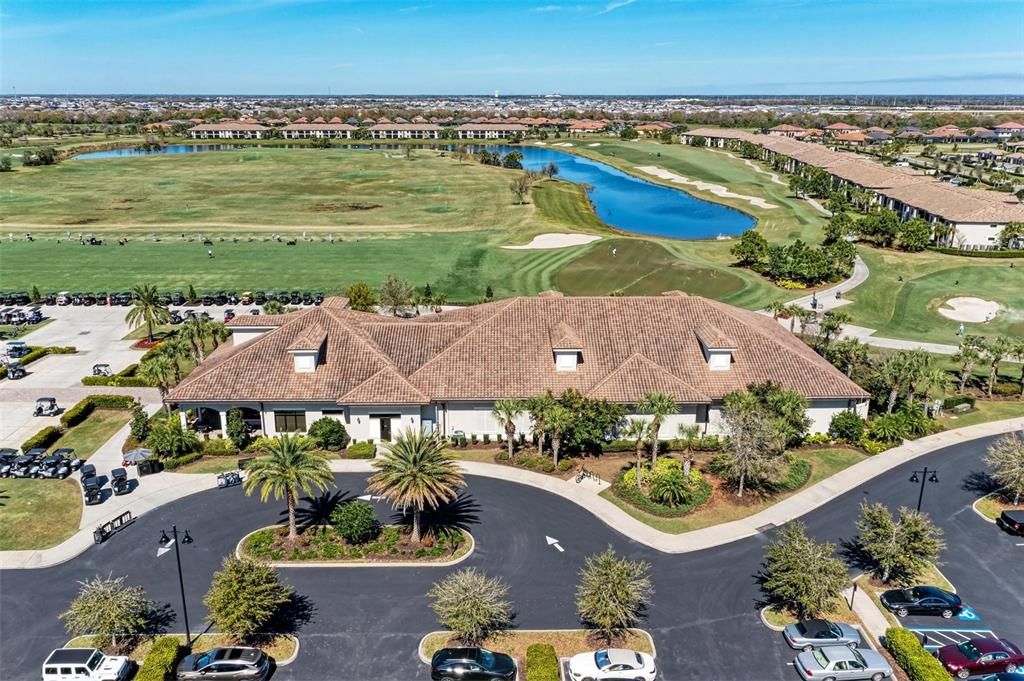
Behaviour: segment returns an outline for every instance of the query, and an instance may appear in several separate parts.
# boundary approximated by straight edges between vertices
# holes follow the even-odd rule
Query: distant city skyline
[[[178,2],[113,0],[0,0],[0,93],[297,95],[400,94],[542,94],[550,92],[617,95],[771,95],[1024,94],[1024,4],[1016,0],[719,0],[580,0],[565,3],[554,0],[470,2],[462,0],[349,0],[182,0]]]

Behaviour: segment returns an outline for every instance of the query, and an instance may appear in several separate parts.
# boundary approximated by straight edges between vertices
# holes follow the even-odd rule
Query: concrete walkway
[[[850,277],[837,285],[816,293],[792,301],[790,303],[810,310],[812,301],[817,301],[817,311],[831,310],[852,302],[844,297],[836,298],[837,291],[843,296],[866,281],[870,274],[870,270],[861,258],[857,255],[854,265],[854,269]],[[788,319],[785,323],[788,327]]]
[[[950,430],[910,442],[852,466],[749,517],[681,534],[672,534],[659,531],[635,519],[598,494],[602,486],[593,483],[583,484],[508,466],[470,461],[459,462],[465,474],[501,479],[527,485],[556,494],[588,510],[612,528],[636,541],[666,553],[684,553],[718,546],[758,534],[761,528],[782,525],[813,510],[864,482],[918,457],[960,442],[1024,429],[1024,417]],[[84,513],[79,532],[59,546],[44,550],[0,552],[0,569],[21,569],[47,567],[70,560],[84,551],[92,544],[92,532],[95,527],[129,509],[136,516],[185,496],[216,487],[216,474],[178,474],[165,472],[145,478],[139,488],[124,497],[113,497]],[[373,471],[372,460],[332,460],[329,465],[334,472],[366,473]],[[127,433],[123,431],[110,441],[122,442]]]

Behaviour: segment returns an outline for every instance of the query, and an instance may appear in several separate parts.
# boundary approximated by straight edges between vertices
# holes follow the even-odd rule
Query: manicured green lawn
[[[44,549],[57,545],[72,535],[79,527],[83,506],[81,488],[75,479],[58,480],[40,479],[1,479],[0,484],[0,550]]]
[[[931,252],[907,253],[862,247],[858,250],[871,271],[869,279],[847,295],[854,303],[841,309],[852,316],[852,323],[877,329],[876,335],[942,343],[955,345],[960,341],[956,335],[959,323],[940,315],[936,310],[947,300],[954,297],[977,297],[999,303],[1003,308],[990,323],[965,323],[966,334],[1024,336],[1024,259],[991,259],[962,257]]]
[[[957,415],[947,412],[940,420],[945,427],[951,429],[964,427],[992,421],[1014,418],[1024,417],[1024,401],[1018,400],[983,401],[979,399],[976,403],[974,410],[965,414]]]
[[[74,449],[77,457],[83,459],[87,459],[112,437],[131,419],[131,410],[107,410],[99,409],[92,412],[84,421],[70,429],[53,445],[53,449],[66,447]]]
[[[740,499],[725,489],[717,490],[711,501],[682,518],[665,518],[652,515],[638,509],[617,497],[609,490],[601,491],[601,496],[610,501],[633,517],[658,530],[668,533],[678,534],[744,518],[759,512],[797,492],[810,486],[866,458],[865,454],[851,449],[837,448],[837,449],[803,450],[796,452],[796,457],[810,461],[812,465],[812,471],[807,483],[793,492],[758,499],[751,497]]]

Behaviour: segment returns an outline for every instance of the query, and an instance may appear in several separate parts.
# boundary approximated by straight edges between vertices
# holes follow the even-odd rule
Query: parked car
[[[516,663],[509,655],[489,651],[482,648],[444,648],[434,654],[431,661],[431,681],[469,681],[512,680],[516,678]]]
[[[963,604],[959,596],[934,586],[915,586],[904,589],[896,589],[884,592],[880,598],[881,604],[898,617],[904,617],[908,615],[939,615],[946,619],[952,618],[963,610]]]
[[[850,625],[842,623],[835,623],[822,619],[814,619],[788,625],[783,629],[785,641],[792,648],[805,651],[809,651],[814,648],[841,645],[847,645],[855,648],[860,645],[861,639],[859,631]]]
[[[112,369],[109,364],[103,363],[98,364],[94,364],[92,368],[92,376],[106,376],[108,377],[113,375]]]
[[[176,678],[180,681],[195,679],[229,679],[262,680],[267,678],[271,669],[270,658],[259,649],[246,647],[219,647],[205,652],[188,655],[178,663]]]
[[[223,322],[228,322],[236,316],[235,310],[229,308],[224,311],[223,318]]]
[[[1005,531],[1013,535],[1024,536],[1024,510],[1007,510],[1002,512],[997,521],[997,525]]]
[[[654,659],[648,654],[625,649],[605,649],[592,652],[578,654],[569,659],[569,678],[573,681],[583,681],[587,679],[597,681],[625,679],[641,681],[654,681],[657,674]]]
[[[866,680],[879,681],[892,675],[892,669],[883,656],[874,650],[862,649],[855,649],[845,646],[831,646],[800,653],[795,660],[794,665],[801,677],[807,681],[817,681],[821,679],[833,679],[837,681]]]
[[[56,416],[60,411],[55,398],[51,397],[42,397],[37,399],[33,413],[33,416]]]
[[[123,681],[131,676],[133,665],[127,657],[117,656],[108,656],[96,649],[88,648],[61,648],[51,652],[43,664],[41,677],[42,681]]]
[[[943,646],[936,651],[937,658],[951,675],[961,679],[966,679],[973,675],[1006,673],[1013,674],[1019,669],[1024,669],[1024,655],[1019,646],[1005,639],[983,637],[971,639],[960,643]]]

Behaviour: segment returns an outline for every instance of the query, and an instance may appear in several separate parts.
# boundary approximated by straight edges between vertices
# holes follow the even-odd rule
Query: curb
[[[297,636],[290,634],[285,634],[280,636],[293,640],[295,644],[295,649],[291,656],[283,660],[278,660],[274,659],[274,666],[281,667],[287,666],[293,663],[297,657],[301,648],[301,641]],[[169,632],[153,636],[157,638],[165,636],[174,637],[185,637],[184,632]],[[202,634],[196,634],[195,639],[202,635],[220,635],[220,632],[203,632]],[[67,648],[74,639],[70,639],[61,647]],[[140,669],[143,663],[138,663]]]
[[[766,606],[759,610],[759,615],[762,623],[765,627],[771,630],[778,632],[784,631],[784,627],[774,625],[768,622],[765,616],[766,611],[772,607],[770,606]]]
[[[469,558],[476,551],[475,539],[472,534],[467,531],[462,531],[469,540],[469,549],[462,555],[452,560],[423,562],[411,561],[371,561],[367,560],[327,561],[259,561],[276,568],[365,568],[388,567],[412,567],[416,568],[431,567],[449,567],[459,564]],[[236,558],[243,559],[242,547],[245,541],[252,535],[267,529],[279,527],[278,525],[271,525],[254,530],[243,536],[236,545],[234,553]]]
[[[426,657],[424,653],[424,644],[429,637],[438,634],[451,634],[455,633],[447,630],[437,630],[426,633],[420,640],[417,646],[417,654],[420,660],[425,664],[430,664],[430,658]],[[505,633],[536,633],[559,632],[582,632],[588,630],[580,629],[513,629],[509,630],[505,630]],[[652,635],[646,629],[631,629],[632,632],[646,637],[650,645],[651,653],[652,658],[657,658],[657,649]]]

